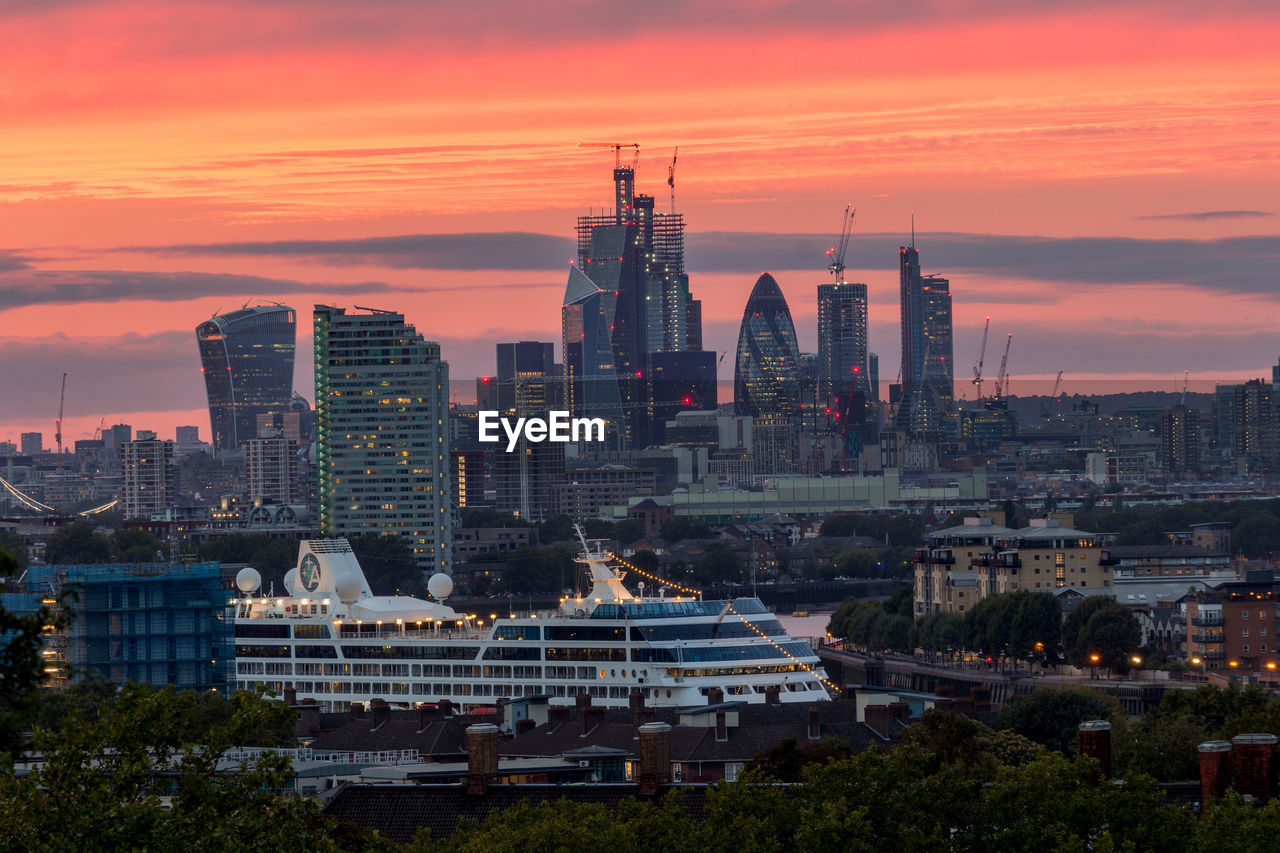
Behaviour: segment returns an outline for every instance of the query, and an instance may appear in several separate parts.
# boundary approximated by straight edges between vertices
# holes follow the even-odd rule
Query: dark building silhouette
[[[900,248],[900,278],[902,365],[901,397],[896,418],[896,427],[916,433],[954,433],[954,403],[951,293],[948,280],[938,276],[922,276],[913,232],[912,245]]]
[[[559,383],[554,356],[554,344],[547,342],[521,341],[496,344],[497,368],[497,407],[499,411],[526,414],[545,414],[554,405],[554,386]]]
[[[801,404],[798,348],[794,326],[786,301],[775,279],[765,272],[757,280],[745,306],[737,347],[734,388],[735,414],[742,416],[778,415],[799,418]]]
[[[1163,412],[1160,418],[1160,462],[1165,473],[1171,475],[1200,471],[1200,445],[1199,412],[1180,404]]]
[[[199,325],[196,332],[210,413],[213,446],[216,451],[234,450],[256,435],[258,415],[289,412],[293,393],[293,374],[296,339],[296,311],[288,306],[270,305],[253,307],[215,316]]]

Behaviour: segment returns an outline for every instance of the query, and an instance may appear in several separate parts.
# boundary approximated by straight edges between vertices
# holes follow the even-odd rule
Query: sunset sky
[[[0,441],[39,429],[51,447],[61,373],[68,371],[65,442],[90,437],[102,418],[171,436],[179,423],[210,430],[193,329],[205,317],[263,298],[300,309],[297,390],[311,400],[310,307],[317,302],[396,309],[442,347],[455,381],[493,372],[496,341],[556,340],[575,215],[611,204],[611,152],[576,148],[578,141],[639,141],[638,188],[669,210],[666,168],[677,145],[676,203],[689,225],[688,262],[694,295],[702,300],[708,346],[732,351],[745,299],[760,271],[771,270],[786,293],[804,350],[815,349],[815,290],[846,203],[858,209],[847,274],[871,287],[871,342],[886,382],[899,371],[897,257],[914,213],[923,269],[952,279],[957,372],[968,376],[989,313],[993,348],[1012,330],[1013,394],[1048,393],[1059,369],[1067,392],[1179,386],[1185,369],[1197,391],[1220,381],[1269,375],[1280,349],[1280,3],[1182,2],[656,2],[356,0],[161,2],[14,0],[0,4],[0,167]]]

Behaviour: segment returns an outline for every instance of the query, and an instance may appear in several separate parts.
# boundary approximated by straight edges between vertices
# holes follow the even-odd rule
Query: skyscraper
[[[870,390],[868,367],[868,298],[867,285],[863,283],[837,282],[818,285],[818,336],[819,398],[824,405],[831,405],[835,397],[844,398],[856,382],[864,392]]]
[[[902,394],[896,418],[896,427],[917,433],[954,433],[954,399],[951,295],[948,280],[936,275],[922,276],[913,234],[910,247],[900,247],[900,281],[902,348]]]
[[[1179,475],[1200,470],[1200,445],[1199,412],[1180,403],[1163,412],[1160,418],[1160,460],[1162,468],[1167,475]]]
[[[425,339],[398,313],[368,309],[353,315],[341,308],[317,305],[313,315],[316,390],[317,472],[320,534],[326,537],[370,533],[406,536],[424,573],[452,570],[448,406],[448,365],[441,360],[439,344]]]
[[[516,412],[522,414],[545,414],[552,406],[554,396],[553,385],[557,379],[554,358],[554,344],[534,341],[496,344],[497,368],[497,408],[503,412]]]
[[[562,314],[564,365],[570,408],[576,415],[605,418],[616,427],[619,447],[638,449],[660,439],[667,419],[681,400],[698,398],[703,406],[714,407],[715,383],[706,384],[707,372],[714,372],[715,355],[701,351],[701,305],[692,298],[684,265],[684,221],[681,213],[657,214],[652,196],[634,194],[634,169],[622,165],[614,169],[615,211],[577,218],[578,259],[569,276]],[[654,386],[655,367],[660,375],[661,387]]]
[[[745,306],[737,347],[734,388],[735,414],[748,416],[775,415],[798,418],[800,414],[799,352],[794,327],[786,301],[775,279],[765,272],[757,280]]]
[[[289,411],[292,394],[294,358],[296,339],[296,311],[282,304],[252,307],[213,317],[196,327],[196,332],[210,413],[213,446],[216,451],[234,450],[257,435],[257,415],[267,413],[281,413]]]

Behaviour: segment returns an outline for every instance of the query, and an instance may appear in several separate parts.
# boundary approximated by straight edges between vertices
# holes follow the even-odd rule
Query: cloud
[[[1098,285],[1138,283],[1180,284],[1236,293],[1274,292],[1280,267],[1280,235],[1222,238],[1209,240],[1090,237],[1065,238],[943,232],[920,235],[916,243],[926,272],[1000,275],[1005,278]],[[473,270],[561,270],[576,251],[571,239],[525,232],[473,232],[453,234],[393,236],[342,240],[298,240],[124,247],[122,251],[195,256],[264,256],[305,258],[333,266],[368,265],[404,269]],[[693,273],[757,273],[768,270],[825,270],[832,235],[713,231],[689,233],[686,238],[686,267]],[[849,270],[896,268],[898,249],[910,240],[907,234],[870,233],[851,237],[845,262]]]
[[[359,294],[390,291],[392,287],[379,281],[345,284],[317,284],[247,275],[193,272],[146,272],[109,270],[87,271],[28,271],[25,266],[5,267],[0,255],[0,270],[23,270],[18,274],[0,276],[0,311],[39,304],[104,302],[143,300],[179,302],[210,296],[274,297],[295,294]]]
[[[525,232],[472,232],[455,234],[421,234],[334,240],[294,240],[122,247],[121,251],[190,256],[260,256],[306,258],[334,266],[369,265],[403,269],[474,270],[523,270],[563,268],[576,253],[575,243],[569,238]]]
[[[0,251],[0,272],[4,272],[28,269],[30,268],[26,258],[1,250]]]
[[[1210,210],[1168,214],[1157,214],[1138,216],[1134,218],[1138,220],[1173,220],[1196,221],[1219,219],[1233,219],[1271,217],[1273,213],[1268,211],[1248,210]]]

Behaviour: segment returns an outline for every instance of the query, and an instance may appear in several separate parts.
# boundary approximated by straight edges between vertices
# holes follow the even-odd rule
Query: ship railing
[[[223,760],[235,763],[252,763],[269,754],[288,757],[295,762],[306,761],[340,764],[363,764],[392,765],[421,763],[422,759],[420,753],[415,749],[372,751],[343,751],[315,750],[307,747],[293,748],[284,748],[238,747],[227,750],[223,755]]]

